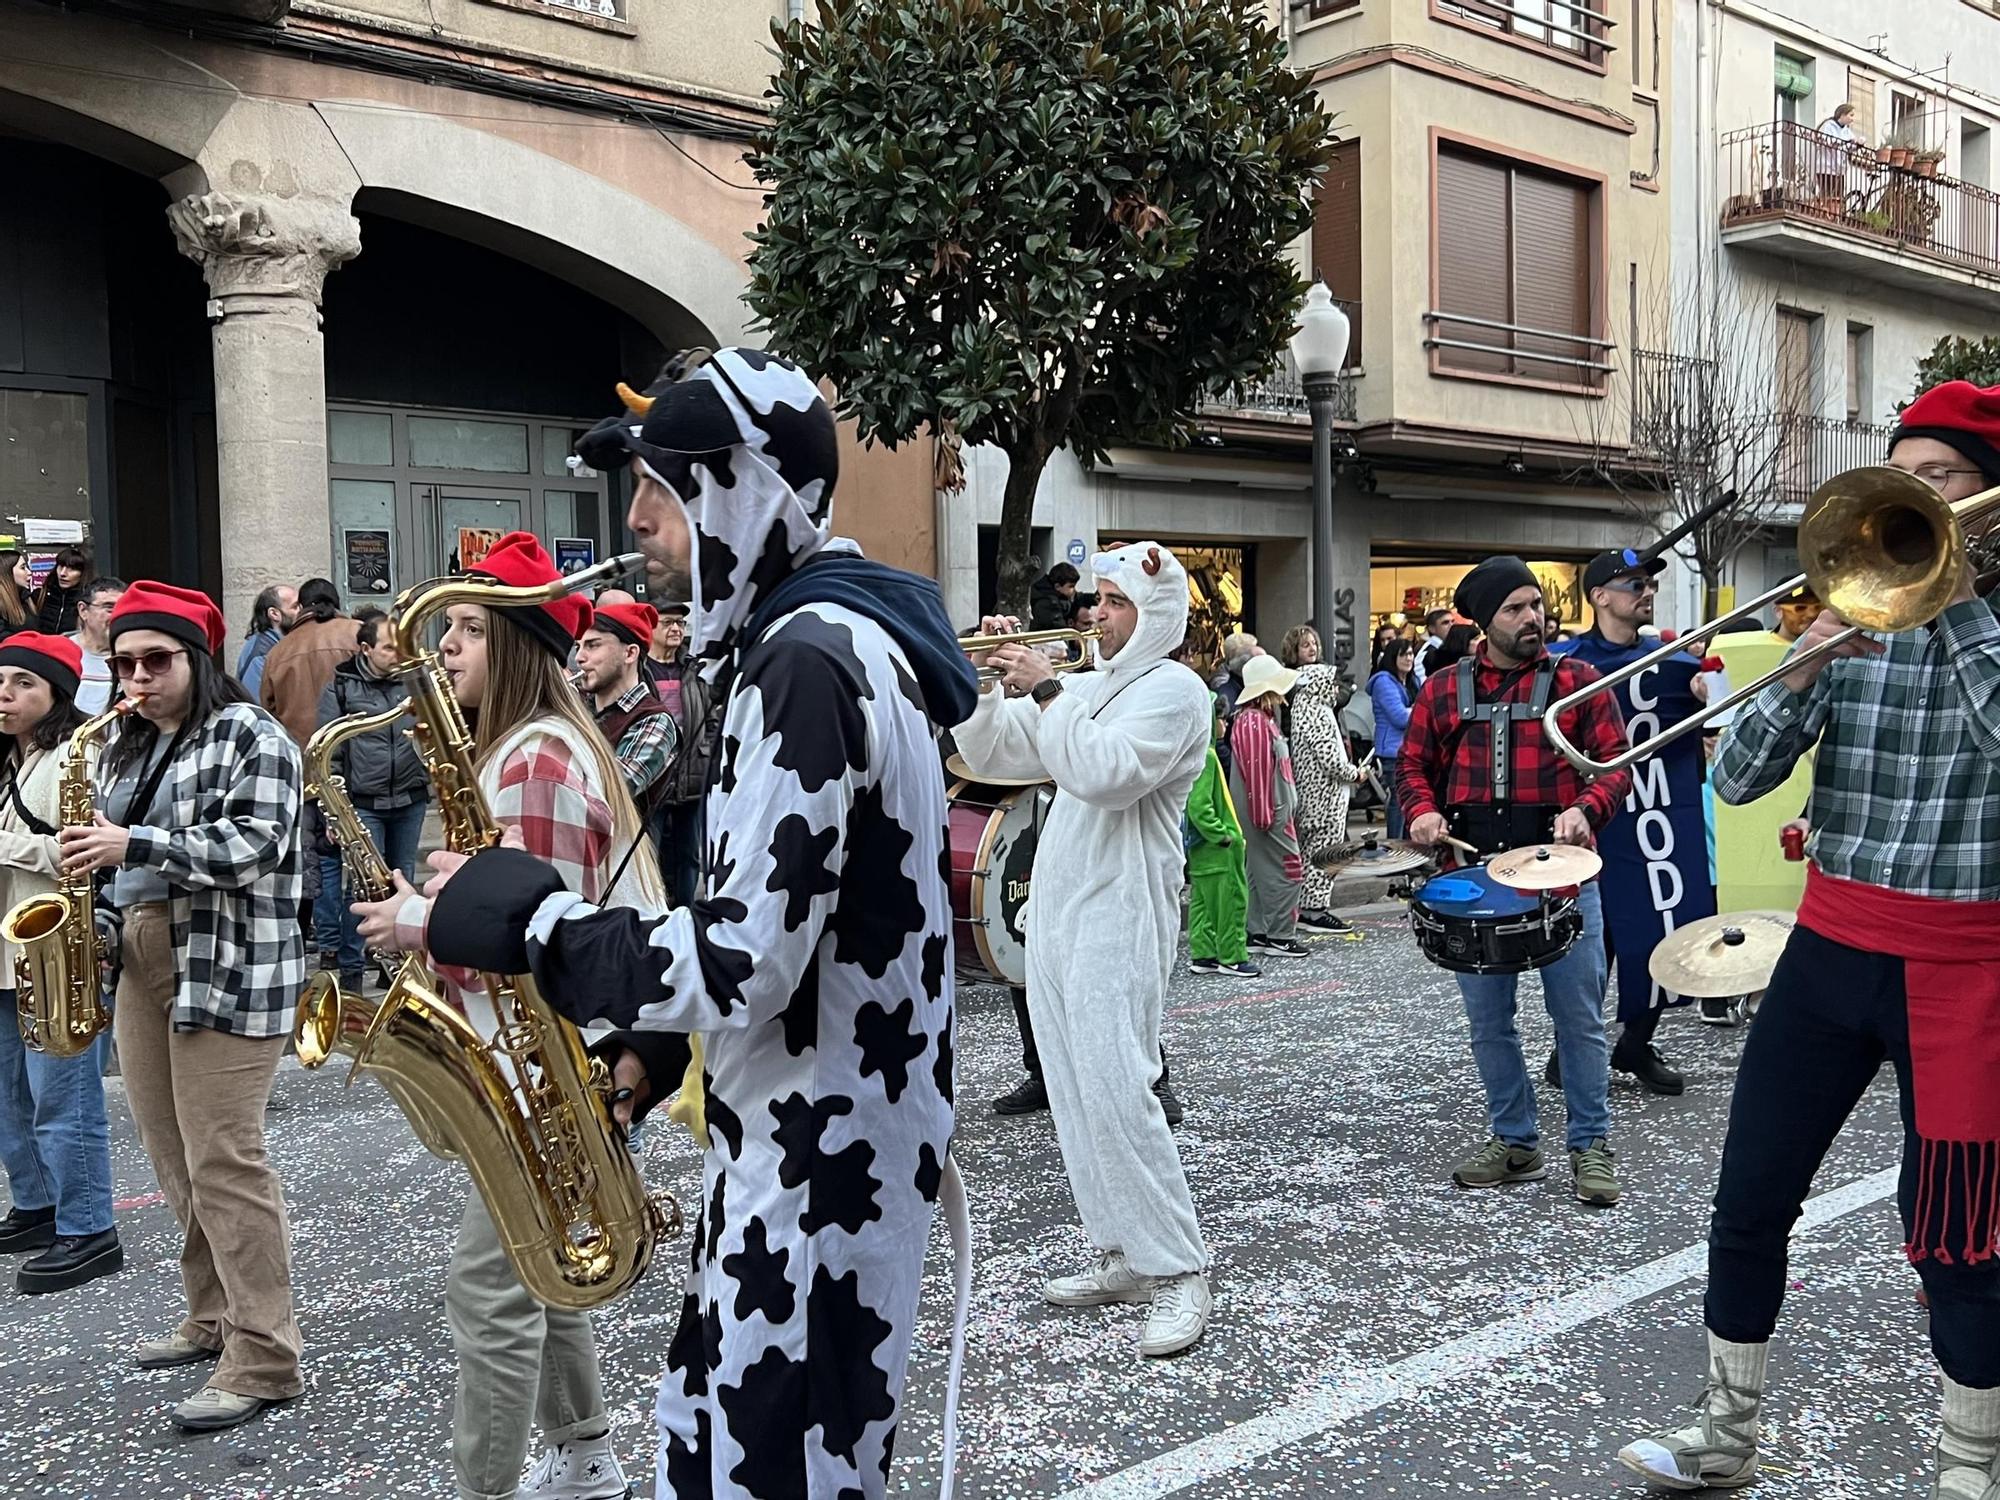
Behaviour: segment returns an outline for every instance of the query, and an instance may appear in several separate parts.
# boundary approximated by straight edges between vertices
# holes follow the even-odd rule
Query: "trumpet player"
[[[1935,1500],[2000,1500],[2000,1105],[2000,592],[1968,563],[1929,623],[1873,639],[1862,635],[1794,670],[1742,706],[1724,734],[1712,774],[1718,800],[1741,804],[1773,790],[1814,747],[1807,879],[1797,925],[1772,978],[1741,1057],[1709,1235],[1706,1382],[1695,1422],[1627,1445],[1618,1458],[1657,1486],[1677,1490],[1746,1485],[1757,1476],[1767,1357],[1786,1288],[1788,1239],[1820,1166],[1845,1121],[1886,1061],[1895,1071],[1904,1119],[1904,1165],[1898,1199],[1909,1256],[1929,1297],[1931,1344],[1941,1370],[1944,1412],[1929,1493]],[[2000,482],[2000,390],[1953,381],[1929,390],[1903,411],[1887,461],[1957,502]],[[1837,635],[1846,624],[1830,606],[1803,633],[1788,660]]]
[[[301,1393],[300,1340],[292,1296],[290,1239],[280,1182],[265,1153],[264,1111],[306,974],[298,916],[302,894],[300,759],[290,736],[214,660],[226,636],[222,613],[204,593],[160,583],[138,581],[124,593],[110,620],[111,666],[134,706],[109,737],[96,775],[99,807],[88,826],[65,826],[58,835],[65,873],[112,871],[106,901],[107,955],[122,963],[115,998],[115,1036],[131,1112],[160,1186],[185,1234],[180,1259],[188,1311],[176,1329],[141,1344],[132,1357],[142,1370],[215,1363],[203,1386],[172,1411],[175,1424],[194,1433],[234,1427]]]
[[[539,606],[451,605],[438,651],[460,706],[476,718],[475,763],[482,793],[497,819],[583,899],[656,913],[666,905],[657,870],[619,764],[566,675],[567,655],[593,619],[589,601],[572,594]],[[460,1500],[510,1500],[518,1494],[567,1500],[614,1500],[630,1492],[613,1448],[593,1332],[587,1312],[546,1307],[525,1289],[510,1264],[484,1200],[470,1191],[446,1283],[446,1305],[457,1361],[452,1456]],[[472,572],[506,585],[537,586],[559,581],[554,563],[533,535],[515,532],[499,541]],[[422,926],[398,929],[397,916],[412,887],[398,875],[399,897],[354,905],[362,935],[373,947],[413,952],[425,947]],[[442,974],[449,996],[484,1034],[495,1031],[498,1019],[487,991],[468,974],[446,969]],[[524,1480],[531,1412],[541,1427],[545,1450]]]
[[[121,1270],[124,1258],[113,1214],[108,1133],[102,1078],[109,1037],[105,1031],[73,1056],[26,1044],[22,1027],[16,1025],[15,963],[20,948],[8,941],[0,956],[0,1073],[0,1146],[13,1206],[0,1224],[0,1253],[40,1252],[20,1265],[15,1284],[23,1295],[63,1291]],[[81,648],[70,638],[22,632],[0,644],[0,905],[12,911],[20,901],[57,892],[61,783],[73,736],[85,719],[74,704],[83,668]],[[94,971],[77,977],[95,993],[100,976]]]

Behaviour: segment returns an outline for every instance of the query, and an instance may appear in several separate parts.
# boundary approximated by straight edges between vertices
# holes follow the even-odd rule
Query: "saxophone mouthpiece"
[[[593,588],[642,571],[646,561],[643,553],[634,552],[615,555],[566,577],[564,591],[566,595]]]

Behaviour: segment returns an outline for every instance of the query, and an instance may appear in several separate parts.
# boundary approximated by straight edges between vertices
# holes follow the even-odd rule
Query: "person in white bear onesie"
[[[1153,1357],[1180,1353],[1201,1339],[1209,1317],[1208,1258],[1180,1160],[1153,1085],[1164,996],[1178,949],[1185,804],[1207,754],[1211,719],[1208,689],[1197,674],[1169,658],[1186,634],[1188,607],[1187,573],[1166,547],[1143,541],[1093,558],[1102,634],[1095,671],[1060,679],[1043,653],[1026,646],[1002,646],[987,655],[1006,692],[986,687],[971,718],[954,730],[957,748],[976,775],[1052,778],[1057,790],[1040,839],[1027,921],[1027,995],[1057,1134],[1083,1228],[1099,1254],[1092,1270],[1047,1282],[1043,1296],[1058,1306],[1149,1303],[1140,1352]],[[1000,616],[982,622],[982,633],[1005,633],[1018,623]]]

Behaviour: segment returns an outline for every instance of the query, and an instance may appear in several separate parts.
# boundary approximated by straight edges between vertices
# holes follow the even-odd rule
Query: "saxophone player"
[[[474,766],[487,804],[501,824],[516,831],[525,849],[559,869],[566,886],[586,900],[658,914],[666,905],[658,868],[618,762],[566,675],[568,652],[593,621],[589,601],[573,594],[540,606],[451,605],[438,652],[460,707],[476,718]],[[452,1458],[461,1500],[511,1500],[516,1494],[558,1496],[566,1500],[612,1500],[630,1493],[614,1452],[589,1314],[548,1307],[528,1293],[512,1268],[483,1199],[470,1191],[447,1282],[446,1303],[458,1365]],[[471,571],[506,585],[535,586],[557,582],[561,576],[537,539],[526,533],[510,533]],[[411,887],[399,877],[397,898],[355,905],[363,936],[377,946],[413,952],[423,948],[423,930],[397,930],[394,919]],[[496,1028],[495,1008],[474,975],[448,969],[440,972],[450,998],[484,1034]],[[541,1426],[545,1450],[524,1481],[531,1411]]]
[[[138,581],[122,597],[110,619],[111,667],[134,705],[108,740],[97,774],[99,807],[88,826],[65,826],[59,835],[65,873],[111,870],[105,943],[123,951],[113,1025],[131,1111],[161,1189],[185,1232],[180,1264],[188,1309],[178,1328],[139,1345],[132,1359],[143,1370],[216,1362],[203,1385],[173,1410],[173,1422],[190,1433],[232,1428],[301,1393],[300,1340],[292,1295],[290,1237],[279,1179],[265,1152],[264,1111],[306,976],[298,914],[302,893],[300,756],[290,737],[213,659],[226,636],[222,613],[205,594],[165,584]]]
[[[103,1031],[74,1055],[28,1044],[16,1019],[16,943],[6,942],[0,960],[0,1083],[0,1144],[13,1206],[0,1224],[0,1253],[41,1252],[18,1267],[16,1289],[28,1295],[66,1290],[121,1270],[124,1256],[114,1221],[108,1134],[102,1079],[109,1036]],[[70,638],[23,631],[0,644],[0,904],[11,912],[17,904],[58,890],[61,781],[74,735],[85,720],[74,703],[83,668],[81,648]],[[95,987],[99,978],[94,965],[81,981]]]

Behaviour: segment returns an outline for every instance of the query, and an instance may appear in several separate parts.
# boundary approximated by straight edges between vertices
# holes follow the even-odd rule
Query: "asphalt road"
[[[987,1102],[1018,1079],[1018,1044],[1003,990],[961,988],[959,1152],[975,1215],[976,1268],[958,1494],[969,1497],[1532,1496],[1569,1500],[1644,1493],[1609,1457],[1619,1444],[1680,1415],[1700,1384],[1701,1240],[1741,1034],[1671,1017],[1660,1038],[1691,1082],[1683,1099],[1655,1099],[1618,1084],[1615,1138],[1629,1192],[1619,1208],[1596,1212],[1572,1201],[1560,1166],[1545,1184],[1471,1195],[1449,1186],[1450,1165],[1483,1136],[1483,1116],[1452,980],[1420,961],[1394,907],[1363,915],[1363,941],[1317,940],[1309,958],[1271,963],[1258,983],[1182,975],[1170,1000],[1167,1036],[1187,1117],[1178,1139],[1213,1256],[1217,1313],[1206,1342],[1172,1362],[1143,1362],[1135,1350],[1143,1309],[1064,1313],[1038,1302],[1039,1281],[1087,1258],[1047,1115],[998,1119]],[[231,1435],[186,1439],[165,1416],[201,1375],[127,1369],[125,1350],[178,1318],[177,1231],[157,1192],[120,1097],[113,1099],[114,1169],[129,1268],[68,1296],[0,1301],[0,1497],[448,1496],[447,1423],[453,1369],[442,1304],[444,1270],[465,1190],[462,1175],[423,1154],[380,1089],[286,1067],[270,1108],[270,1145],[290,1197],[308,1395]],[[1838,1144],[1796,1248],[1786,1323],[1774,1361],[1766,1496],[1846,1500],[1926,1493],[1936,1385],[1889,1194],[1896,1147],[1892,1085],[1885,1077]],[[598,1320],[617,1443],[642,1496],[651,1494],[652,1392],[679,1305],[677,1249],[646,1284]],[[892,1487],[935,1494],[951,1287],[940,1225]],[[647,1146],[648,1176],[687,1196],[696,1173],[684,1137],[658,1130]],[[1522,1025],[1538,1061],[1549,1037],[1530,982]],[[1560,1140],[1560,1101],[1544,1099],[1544,1130]]]

